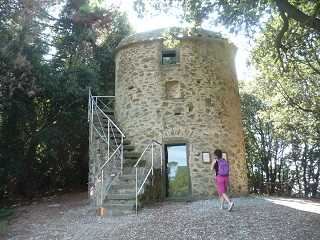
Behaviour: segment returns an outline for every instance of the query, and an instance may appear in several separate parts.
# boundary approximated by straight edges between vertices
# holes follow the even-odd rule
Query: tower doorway
[[[166,198],[178,199],[185,198],[189,197],[191,193],[190,188],[191,190],[190,183],[190,175],[188,163],[187,150],[187,144],[171,144],[165,146],[166,180]]]

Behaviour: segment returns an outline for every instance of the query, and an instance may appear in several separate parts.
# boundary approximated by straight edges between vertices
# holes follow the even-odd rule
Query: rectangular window
[[[162,50],[161,57],[161,64],[166,65],[176,64],[179,63],[179,51],[175,49],[170,49],[172,50]]]

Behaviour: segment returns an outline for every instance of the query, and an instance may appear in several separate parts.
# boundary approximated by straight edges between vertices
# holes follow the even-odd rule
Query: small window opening
[[[176,64],[179,62],[178,51],[176,50],[163,50],[162,53],[161,60],[161,64],[165,65]]]
[[[181,98],[180,87],[180,85],[178,81],[168,81],[170,82],[166,82],[166,94],[167,98]]]

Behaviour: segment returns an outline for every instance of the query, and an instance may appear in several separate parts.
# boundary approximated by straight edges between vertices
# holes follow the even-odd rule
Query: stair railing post
[[[151,147],[151,172],[152,176],[151,183],[153,187],[154,185],[154,143],[152,140]]]
[[[160,167],[161,175],[162,177],[163,169],[163,155],[162,157],[163,152],[162,149],[163,151],[162,146],[161,144],[160,146]]]
[[[122,176],[123,172],[123,135],[121,135],[121,157],[120,155],[121,159],[121,173],[120,173]]]
[[[101,180],[100,195],[100,207],[102,207],[103,201],[103,191],[104,177],[104,171],[102,168],[101,175]]]
[[[94,101],[91,97],[90,102],[91,100],[91,104],[90,119],[90,142],[92,142],[93,134],[93,104],[94,106],[93,101]]]
[[[162,192],[161,193],[162,196],[160,197],[164,196],[164,185],[163,181],[164,177],[163,175],[164,171],[163,166],[164,168],[163,163],[163,150],[162,146],[163,147],[161,143],[160,148],[160,166],[161,164],[160,169],[160,179]]]
[[[88,95],[88,123],[90,120],[91,106],[91,91],[89,86]]]
[[[136,205],[135,203],[136,207],[135,205],[136,209],[136,214],[138,214],[138,172],[137,168],[138,170],[137,166],[135,167],[136,173]]]
[[[154,168],[153,170],[154,166],[154,143],[153,141],[151,147],[152,147],[151,151],[152,149],[151,153],[152,157],[151,155],[152,163],[152,167],[151,165],[152,169],[152,175],[154,175]]]
[[[110,152],[110,122],[108,119],[107,128],[108,128],[107,135],[107,145],[108,143],[107,152],[107,162],[109,160]]]

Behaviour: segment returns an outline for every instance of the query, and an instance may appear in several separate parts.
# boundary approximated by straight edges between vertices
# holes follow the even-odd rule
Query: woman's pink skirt
[[[219,194],[219,195],[223,193],[226,193],[227,192],[228,180],[229,177],[227,176],[216,176],[216,184],[217,190]]]

